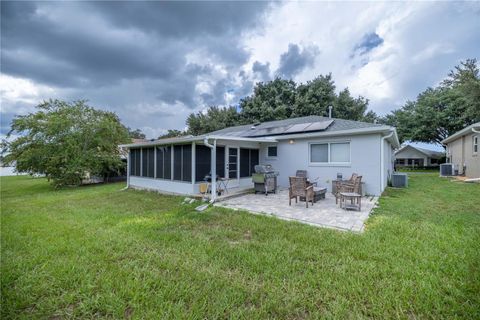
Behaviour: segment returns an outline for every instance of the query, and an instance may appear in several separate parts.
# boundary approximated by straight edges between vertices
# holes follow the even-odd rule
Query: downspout
[[[380,183],[381,188],[381,192],[383,192],[385,186],[384,185],[384,163],[384,144],[385,140],[393,136],[394,132],[395,131],[391,130],[390,134],[381,138],[381,185]]]
[[[216,177],[216,139],[213,140],[213,145],[208,142],[208,137],[204,137],[204,145],[205,145],[211,149],[211,198],[210,203],[214,203],[216,199],[217,193],[216,186],[217,188]]]
[[[130,148],[128,148],[127,151],[127,184],[126,188],[128,189],[130,186],[130,182],[131,160],[131,155]]]

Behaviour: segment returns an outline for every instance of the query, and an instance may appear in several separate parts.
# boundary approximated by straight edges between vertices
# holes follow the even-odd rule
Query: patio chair
[[[335,186],[334,191],[334,195],[336,199],[336,204],[338,204],[338,200],[340,196],[339,193],[341,192],[342,186],[348,186],[352,187],[353,186],[358,175],[357,173],[353,173],[349,180],[338,180],[334,181]]]
[[[337,186],[335,197],[336,197],[336,204],[338,204],[338,200],[340,197],[340,193],[355,193],[360,195],[361,193],[361,184],[362,176],[355,175],[353,183],[343,183]]]
[[[308,175],[306,170],[297,170],[296,173],[296,177],[302,177],[307,178],[307,182],[311,184],[312,185],[317,186],[317,182],[312,182],[308,179]]]
[[[307,179],[304,177],[289,177],[290,186],[289,189],[289,204],[291,207],[291,198],[295,198],[296,203],[298,203],[298,197],[305,197],[306,208],[308,208],[308,202],[310,201],[313,207],[314,199],[314,194],[313,185],[307,183]]]

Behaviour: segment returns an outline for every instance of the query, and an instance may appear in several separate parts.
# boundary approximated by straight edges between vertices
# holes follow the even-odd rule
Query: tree
[[[293,116],[298,117],[314,115],[324,116],[328,116],[328,106],[334,106],[337,97],[335,93],[335,85],[331,75],[329,74],[325,76],[321,75],[314,79],[304,84],[300,84],[297,89],[295,103],[295,107],[293,111]]]
[[[369,100],[361,96],[354,98],[352,97],[348,88],[346,88],[341,91],[335,101],[332,116],[336,118],[346,119],[350,120],[361,121],[373,122],[377,118],[375,113],[372,111],[367,112]]]
[[[448,77],[438,86],[434,88],[429,88],[418,95],[416,101],[409,101],[401,108],[394,111],[382,119],[382,122],[396,126],[401,140],[417,141],[421,142],[436,143],[440,144],[442,140],[454,133],[471,124],[480,121],[480,81],[478,65],[475,59],[470,59],[462,63],[449,73]]]
[[[215,106],[209,107],[206,112],[191,113],[187,120],[188,133],[194,135],[202,134],[232,126],[251,123],[286,119],[292,117],[298,117],[315,115],[328,116],[328,106],[333,106],[333,116],[344,119],[373,122],[379,118],[373,111],[368,111],[368,100],[360,96],[356,98],[352,97],[348,89],[344,89],[337,95],[335,91],[335,85],[330,73],[329,74],[320,76],[304,84],[297,85],[294,81],[278,78],[268,82],[260,82],[256,84],[253,94],[240,100],[239,111],[234,107],[222,108]]]
[[[44,174],[56,187],[67,185],[79,185],[86,174],[104,176],[109,172],[121,170],[125,165],[121,160],[118,145],[129,141],[128,130],[120,123],[119,119],[114,113],[95,109],[89,106],[83,101],[76,101],[69,103],[58,100],[48,100],[36,106],[37,112],[15,117],[12,122],[11,129],[7,136],[18,135],[19,137],[10,142],[6,142],[6,155],[5,160],[9,163],[16,162],[16,171],[34,174]]]
[[[187,135],[188,134],[184,131],[182,131],[174,129],[169,129],[166,134],[164,134],[158,137],[158,139],[162,139],[169,138],[179,137]]]
[[[222,129],[228,127],[237,125],[240,121],[240,116],[235,107],[231,107],[223,108],[216,106],[211,106],[204,112],[193,113],[189,115],[186,122],[188,127],[188,134],[198,135]]]
[[[128,127],[127,129],[129,134],[129,137],[133,139],[146,139],[146,135],[139,129],[136,129],[134,130]]]
[[[242,99],[240,102],[241,115],[244,123],[248,123],[261,122],[284,119],[288,118],[292,115],[296,97],[296,83],[291,80],[285,80],[278,78],[274,80],[266,83],[261,82],[256,84],[252,95]]]
[[[468,59],[465,61],[460,63],[460,65],[455,67],[455,69],[450,71],[449,75],[442,83],[442,87],[455,91],[455,95],[458,97],[462,97],[465,110],[465,118],[473,119],[473,123],[476,122],[475,119],[480,119],[480,72],[477,60],[475,59]]]

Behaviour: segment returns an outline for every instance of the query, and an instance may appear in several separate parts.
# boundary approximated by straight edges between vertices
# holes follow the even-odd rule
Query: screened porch
[[[128,176],[128,186],[144,189],[152,189],[170,193],[194,195],[200,193],[199,185],[206,182],[207,177],[214,175],[223,181],[222,190],[226,193],[233,192],[253,186],[251,180],[255,165],[260,164],[260,157],[261,149],[270,144],[271,140],[266,144],[258,139],[245,139],[241,140],[215,139],[210,139],[205,140],[187,141],[180,141],[176,143],[150,143],[143,145],[129,147]],[[217,188],[212,186],[215,193]]]

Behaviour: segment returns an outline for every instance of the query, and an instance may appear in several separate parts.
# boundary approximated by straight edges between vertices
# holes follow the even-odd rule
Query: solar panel
[[[277,135],[297,133],[306,132],[321,131],[326,129],[332,124],[334,120],[326,120],[328,121],[313,122],[303,123],[291,125],[282,126],[265,128],[259,128],[243,131],[233,133],[231,134],[237,136],[250,137],[259,137],[264,136]]]
[[[300,123],[302,124],[297,124],[293,125],[284,132],[285,133],[293,133],[302,132],[312,123]]]
[[[315,122],[310,124],[304,131],[308,132],[313,131],[321,131],[326,129],[332,124],[334,120],[327,120],[329,121]]]
[[[264,128],[256,130],[252,130],[253,132],[248,136],[254,136],[252,137],[259,136],[278,135],[284,133],[285,131],[289,126],[283,126],[279,127],[276,127]]]

